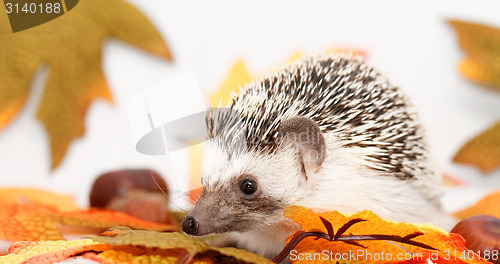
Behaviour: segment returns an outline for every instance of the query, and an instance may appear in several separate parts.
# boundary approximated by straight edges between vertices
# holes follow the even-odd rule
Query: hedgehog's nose
[[[183,230],[186,234],[191,235],[196,235],[199,226],[197,220],[191,216],[189,215],[183,220],[182,227]]]

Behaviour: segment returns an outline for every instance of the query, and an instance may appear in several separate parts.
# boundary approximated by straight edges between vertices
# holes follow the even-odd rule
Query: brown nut
[[[496,264],[500,264],[500,219],[489,215],[477,215],[465,219],[459,222],[450,232],[460,234],[466,241],[466,247],[471,250],[477,253],[479,252],[482,258]]]
[[[135,190],[140,189],[149,192],[154,192],[165,193],[168,197],[168,189],[166,183],[160,175],[152,170],[142,169],[136,170],[123,170],[106,173],[100,176],[95,180],[90,193],[90,207],[96,207],[105,208],[112,198],[124,196],[131,190]]]
[[[161,193],[155,192],[150,192],[138,189],[129,191],[125,196],[116,197],[110,200],[107,206],[107,209],[125,213],[146,221],[176,225],[178,224],[176,219],[173,217],[168,208],[168,198]]]

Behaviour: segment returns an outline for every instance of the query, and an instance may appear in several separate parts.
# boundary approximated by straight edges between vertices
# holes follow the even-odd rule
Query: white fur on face
[[[234,157],[229,158],[230,155],[222,148],[213,142],[208,142],[205,146],[205,156],[203,160],[203,176],[202,181],[203,185],[209,188],[216,183],[228,183],[234,178],[245,174],[252,175],[258,179],[259,188],[262,188],[265,194],[269,196],[286,202],[286,204],[293,204],[299,201],[305,193],[303,190],[305,182],[305,178],[301,171],[300,163],[294,150],[289,148],[272,155],[254,152],[247,152]]]

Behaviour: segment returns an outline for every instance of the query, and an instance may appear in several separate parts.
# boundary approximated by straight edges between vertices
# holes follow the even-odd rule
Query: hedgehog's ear
[[[315,172],[319,169],[325,158],[326,148],[324,137],[317,123],[308,118],[298,116],[287,120],[283,120],[279,128],[279,139],[281,140],[280,144],[291,144],[297,151],[304,175],[307,180],[307,176]]]

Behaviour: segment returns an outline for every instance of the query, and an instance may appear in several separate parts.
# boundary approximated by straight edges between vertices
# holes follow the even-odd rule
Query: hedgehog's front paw
[[[216,247],[237,247],[237,242],[233,239],[227,236],[227,234],[216,234],[218,235],[213,235],[206,238],[204,238],[205,242],[211,246]]]

